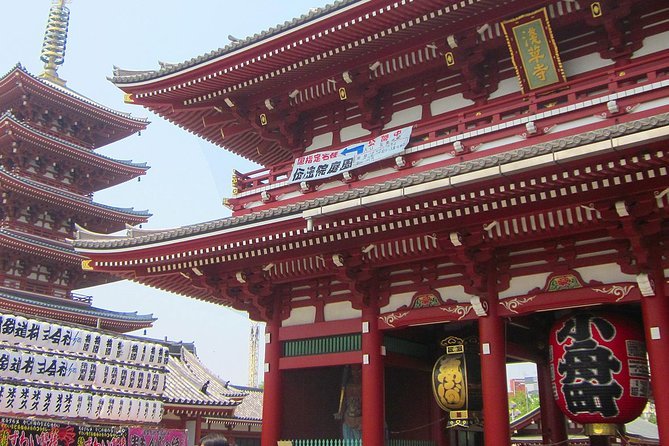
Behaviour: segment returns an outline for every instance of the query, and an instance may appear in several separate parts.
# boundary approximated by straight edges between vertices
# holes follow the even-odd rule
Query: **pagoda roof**
[[[207,368],[199,359],[192,350],[183,345],[176,344],[171,346],[166,387],[162,397],[166,405],[166,409],[175,412],[182,410],[193,412],[216,414],[224,412],[230,412],[240,405],[242,398],[246,397],[247,393],[230,385],[228,381],[224,381]]]
[[[5,246],[12,249],[16,249],[70,264],[80,264],[85,257],[75,251],[71,243],[63,241],[61,242],[48,238],[19,231],[4,227],[0,228],[0,246]]]
[[[146,210],[137,211],[132,208],[122,208],[105,205],[92,201],[89,197],[80,195],[41,183],[8,171],[0,166],[0,182],[4,188],[31,196],[35,194],[43,197],[51,203],[56,203],[69,208],[88,213],[99,214],[105,218],[126,223],[127,222],[145,222],[152,215]]]
[[[77,323],[88,326],[96,327],[99,322],[99,328],[120,332],[126,332],[149,327],[157,319],[151,314],[139,314],[135,312],[118,312],[81,304],[80,302],[57,298],[15,289],[0,287],[0,306],[10,311],[26,314],[37,317],[44,317]]]
[[[76,144],[40,130],[24,122],[20,121],[10,112],[6,112],[0,116],[0,127],[6,127],[21,135],[22,140],[37,144],[39,143],[41,148],[46,148],[56,153],[95,167],[99,167],[106,170],[126,176],[126,178],[120,178],[117,183],[125,182],[128,177],[133,178],[137,176],[142,175],[150,168],[146,163],[136,163],[129,160],[119,160],[108,157],[95,152],[83,146]]]
[[[110,108],[98,103],[75,91],[42,78],[36,77],[29,72],[18,62],[9,72],[0,78],[0,96],[16,88],[37,92],[46,99],[60,104],[78,114],[84,114],[97,120],[103,121],[115,128],[116,132],[107,140],[96,141],[95,147],[99,147],[124,138],[146,128],[149,122],[146,118],[135,118],[129,113],[121,112]]]

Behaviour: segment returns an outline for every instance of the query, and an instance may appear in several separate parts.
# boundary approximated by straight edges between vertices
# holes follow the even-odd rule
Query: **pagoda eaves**
[[[148,124],[147,119],[135,118],[128,113],[119,112],[99,104],[67,88],[36,77],[27,72],[21,65],[17,64],[13,69],[0,78],[0,100],[4,104],[9,104],[15,116],[27,114],[21,117],[23,121],[32,122],[39,118],[39,114],[45,115],[50,113],[54,116],[68,119],[68,128],[81,134],[78,139],[87,143],[92,150],[137,133],[146,128]],[[64,137],[65,132],[61,132],[59,136]]]
[[[0,138],[7,138],[11,143],[0,145],[3,150],[2,157],[11,160],[16,167],[25,167],[25,159],[31,157],[39,157],[43,163],[50,164],[56,162],[62,165],[61,169],[76,172],[79,177],[76,181],[83,184],[78,186],[81,190],[92,192],[116,185],[145,174],[149,167],[144,163],[134,163],[130,161],[112,159],[69,141],[61,139],[54,135],[45,133],[14,117],[11,113],[7,112],[0,117]],[[73,188],[73,184],[61,183],[61,187]],[[51,155],[43,149],[51,151]]]

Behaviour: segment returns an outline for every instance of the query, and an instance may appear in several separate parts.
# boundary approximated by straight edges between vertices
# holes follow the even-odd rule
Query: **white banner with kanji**
[[[404,150],[410,141],[412,126],[408,126],[385,134],[365,142],[360,142],[336,151],[327,151],[306,155],[295,160],[288,183],[296,183],[304,181],[311,181],[331,177],[371,163],[398,155]]]

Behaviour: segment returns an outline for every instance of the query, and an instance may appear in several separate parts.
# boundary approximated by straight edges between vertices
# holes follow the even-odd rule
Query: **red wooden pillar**
[[[567,444],[568,436],[566,425],[566,419],[558,407],[553,395],[550,370],[550,365],[548,361],[543,360],[536,364],[538,376],[538,382],[541,411],[541,417],[542,437],[544,444]]]
[[[267,324],[266,330],[264,386],[263,409],[263,425],[261,437],[261,446],[276,446],[278,441],[281,440],[282,414],[282,385],[281,372],[279,368],[279,363],[282,353],[281,344],[279,340],[279,331],[281,324],[281,311],[276,307],[271,319]]]
[[[506,378],[506,350],[505,327],[504,321],[498,316],[499,301],[498,299],[496,277],[494,268],[489,268],[488,283],[487,315],[479,317],[478,324],[479,330],[482,386],[484,441],[484,446],[510,446],[510,423],[508,411],[508,400]]]
[[[651,376],[652,394],[654,395],[660,444],[669,443],[669,382],[666,378],[669,374],[669,297],[666,292],[666,281],[660,259],[656,256],[656,268],[649,274],[654,286],[654,296],[642,297],[641,301],[644,329],[649,361]]]
[[[363,356],[362,373],[362,444],[372,446],[385,444],[384,435],[384,422],[385,418],[384,407],[384,365],[382,351],[382,334],[378,327],[378,304],[375,293],[371,293],[369,305],[363,307],[362,318],[362,352]]]

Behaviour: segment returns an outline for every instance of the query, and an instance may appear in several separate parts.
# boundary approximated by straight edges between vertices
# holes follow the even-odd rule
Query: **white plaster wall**
[[[459,109],[465,107],[472,105],[474,102],[463,97],[461,93],[456,95],[450,96],[432,101],[430,105],[430,111],[433,117],[434,116]]]
[[[444,152],[433,156],[427,157],[419,159],[416,165],[424,165],[442,162],[451,159],[455,157],[451,154]]]
[[[285,319],[282,324],[283,327],[290,326],[310,324],[315,322],[316,307],[301,307],[292,309],[289,318]]]
[[[324,310],[324,317],[325,321],[347,320],[348,319],[361,318],[362,312],[353,308],[350,302],[338,302],[336,303],[326,304]]]
[[[490,95],[489,100],[495,99],[509,94],[516,93],[520,92],[520,85],[518,80],[514,73],[513,77],[504,79],[500,81],[497,90]]]
[[[537,288],[543,288],[545,285],[547,280],[550,275],[550,272],[511,278],[509,289],[499,293],[499,298],[502,299],[518,296],[526,295],[531,290]]]
[[[633,59],[639,57],[655,53],[667,49],[667,43],[669,40],[669,31],[655,35],[651,36],[643,40],[643,46],[639,50],[634,53],[632,57]]]
[[[642,103],[637,107],[633,109],[633,113],[637,113],[649,110],[669,104],[669,97],[664,97],[658,99]]]
[[[630,282],[636,282],[636,278],[635,275],[623,273],[617,264],[607,264],[601,265],[578,268],[575,269],[586,283],[592,280],[598,281],[603,283]]]
[[[307,153],[323,148],[331,146],[333,143],[333,132],[329,132],[325,134],[314,136],[311,146],[310,144],[305,150],[306,154]]]
[[[475,148],[477,152],[481,152],[499,147],[504,145],[511,144],[527,140],[520,135],[526,132],[525,126],[518,126],[517,131],[518,135],[499,139],[482,144]],[[467,144],[466,139],[464,142],[465,146]]]
[[[444,287],[436,289],[440,294],[442,300],[446,301],[450,299],[454,300],[460,303],[469,303],[470,299],[476,295],[470,294],[466,292],[462,286],[456,285],[457,286]]]
[[[423,107],[420,105],[412,107],[406,109],[400,110],[394,113],[393,114],[390,121],[384,126],[384,129],[392,128],[403,125],[420,120],[422,117],[422,113]]]
[[[563,61],[563,67],[567,80],[574,76],[593,70],[611,66],[613,65],[613,61],[601,58],[598,53],[592,53],[585,56]]]
[[[411,302],[414,292],[409,292],[392,295],[389,299],[389,303],[385,306],[380,309],[380,313],[385,313],[392,312],[403,306],[408,306]]]
[[[347,141],[365,136],[371,135],[371,132],[363,128],[361,124],[356,124],[354,125],[342,128],[340,132],[340,138],[342,142]]]
[[[563,131],[584,126],[595,123],[601,122],[601,118],[594,116],[584,118],[580,119],[566,122],[557,125],[551,129],[551,132],[556,132]]]

